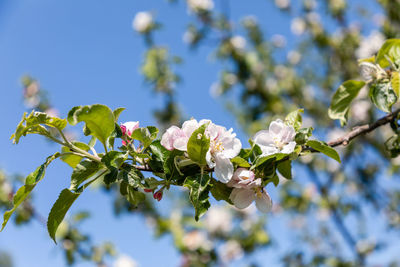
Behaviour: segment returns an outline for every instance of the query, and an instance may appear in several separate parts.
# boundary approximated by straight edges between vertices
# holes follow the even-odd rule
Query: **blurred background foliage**
[[[245,257],[248,266],[266,266],[251,255],[255,252],[277,246],[281,266],[400,266],[398,255],[384,252],[399,249],[400,209],[399,169],[400,161],[397,151],[387,152],[385,142],[397,133],[397,126],[382,127],[340,149],[342,166],[324,157],[311,155],[303,157],[295,165],[294,179],[290,181],[280,178],[279,199],[274,199],[274,211],[264,218],[252,208],[242,211],[226,206],[214,205],[198,224],[193,220],[190,204],[183,195],[187,191],[173,190],[167,196],[170,209],[162,212],[150,197],[136,208],[119,195],[118,188],[96,185],[113,196],[115,215],[138,214],[144,217],[156,237],[172,235],[176,249],[182,257],[181,266],[224,266],[235,265],[235,260]],[[210,87],[212,95],[223,100],[224,105],[235,117],[249,137],[257,131],[266,127],[271,120],[284,117],[288,112],[304,107],[304,125],[313,127],[322,139],[328,141],[338,137],[356,125],[374,121],[384,114],[371,106],[366,90],[362,91],[352,106],[348,127],[342,130],[338,123],[329,119],[327,112],[332,95],[340,83],[348,79],[356,79],[360,76],[357,59],[373,56],[387,38],[400,38],[400,0],[394,0],[295,0],[264,0],[274,2],[276,11],[290,21],[292,36],[271,34],[258,23],[261,19],[273,27],[275,22],[266,17],[256,17],[248,13],[237,21],[230,19],[230,8],[237,2],[228,0],[187,0],[188,12],[181,14],[190,18],[183,39],[195,54],[202,46],[213,47],[211,58],[220,63],[219,79]],[[144,11],[141,16],[134,19],[133,26],[148,47],[140,67],[144,80],[153,93],[163,95],[164,105],[153,111],[161,128],[178,124],[189,117],[185,114],[184,103],[178,103],[176,95],[184,78],[179,75],[179,66],[186,60],[176,55],[180,51],[171,51],[167,44],[158,45],[157,34],[168,26],[168,21],[158,21],[156,14]],[[117,256],[116,249],[110,243],[93,244],[90,237],[79,230],[79,223],[91,215],[85,212],[72,215],[70,221],[64,222],[58,238],[65,255],[66,263],[71,264],[85,260],[93,261],[97,266],[108,266],[106,258]],[[43,111],[56,115],[58,110],[47,99],[47,93],[34,78],[25,76],[22,80],[24,103],[27,108]],[[2,172],[0,176],[0,206],[3,211],[8,208],[15,183],[20,183],[18,176],[8,177]],[[14,223],[21,224],[33,219],[43,221],[28,201],[18,211]],[[282,231],[288,235],[292,245],[290,249],[278,250]],[[114,266],[121,267],[137,266],[131,259],[119,257],[114,262]],[[0,266],[12,266],[12,256],[0,253]],[[267,223],[270,216],[281,217],[285,223],[271,227]],[[175,0],[169,4],[174,5],[184,0]],[[197,81],[184,81],[189,85]]]

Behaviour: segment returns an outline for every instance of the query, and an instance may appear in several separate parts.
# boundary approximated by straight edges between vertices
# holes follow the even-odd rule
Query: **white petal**
[[[269,132],[272,137],[280,137],[281,135],[282,130],[284,129],[285,125],[282,120],[279,119],[272,122],[271,123],[269,127]]]
[[[188,139],[187,137],[181,137],[179,138],[174,140],[173,147],[176,149],[183,151],[187,151],[187,147]]]
[[[235,206],[236,207],[240,209],[242,209],[246,208],[254,201],[255,195],[254,191],[252,190],[235,188],[235,189],[232,190],[230,197],[229,197]]]
[[[231,142],[224,144],[223,145],[224,149],[222,153],[223,153],[225,157],[229,158],[233,158],[237,156],[239,154],[242,147],[242,145],[239,139],[238,138],[234,138]]]
[[[210,152],[210,150],[208,150],[208,152],[206,154],[206,159],[207,163],[210,168],[214,168],[215,167],[215,163]]]
[[[291,126],[285,126],[281,134],[281,142],[286,143],[288,143],[294,140],[296,134],[295,129]]]
[[[279,151],[279,149],[277,147],[273,146],[260,146],[260,147],[262,151],[262,155],[260,156],[267,156],[278,153]]]
[[[199,127],[197,120],[193,119],[192,119],[184,122],[182,126],[182,130],[189,139],[190,137],[195,130]]]
[[[265,190],[261,193],[260,198],[257,194],[255,198],[257,208],[260,212],[267,213],[272,210],[272,201],[268,193]]]
[[[295,148],[296,144],[297,143],[293,141],[293,142],[288,143],[290,144],[285,145],[281,151],[281,153],[289,154],[293,152]]]
[[[256,144],[260,146],[266,146],[273,145],[274,143],[273,139],[269,132],[266,130],[262,130],[258,132],[257,132],[254,137],[253,139]]]
[[[220,182],[225,183],[229,182],[232,178],[234,169],[233,165],[230,160],[219,153],[218,154],[214,156],[215,164],[214,170],[215,172],[216,177]]]

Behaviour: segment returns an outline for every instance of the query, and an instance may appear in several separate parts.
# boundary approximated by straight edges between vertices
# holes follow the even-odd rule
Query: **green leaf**
[[[296,134],[295,139],[296,144],[301,145],[305,144],[307,142],[308,138],[312,136],[313,127],[309,127],[307,128],[302,128],[298,130]]]
[[[147,126],[149,127],[142,127],[137,129],[133,131],[132,136],[132,138],[141,142],[142,142],[144,148],[146,148],[157,138],[158,132],[159,131],[156,127],[152,126]]]
[[[325,143],[317,140],[310,140],[305,144],[308,146],[316,150],[339,162],[340,164],[341,162],[339,155],[336,150],[331,147]]]
[[[195,162],[201,166],[203,166],[207,165],[206,156],[208,150],[210,145],[210,139],[206,136],[205,131],[206,127],[207,129],[208,124],[204,124],[194,131],[189,139],[187,146],[187,151],[190,159]]]
[[[210,183],[211,177],[207,174],[200,174],[195,176],[190,176],[186,178],[183,185],[189,189],[189,197],[191,202],[194,207],[195,211],[195,220],[198,221],[201,216],[207,211],[210,206],[209,199]]]
[[[388,113],[391,112],[391,108],[393,104],[397,102],[397,97],[394,91],[391,86],[391,83],[373,83],[375,84],[371,84],[369,94],[372,101],[375,105],[378,108],[383,111]]]
[[[282,162],[277,165],[277,168],[280,174],[281,174],[287,179],[292,179],[291,165],[291,161],[289,160],[287,160]]]
[[[102,157],[101,161],[103,162],[110,171],[109,173],[105,175],[104,180],[105,184],[109,185],[117,180],[118,170],[123,163],[124,163],[128,156],[128,154],[122,152],[116,151],[110,151]]]
[[[232,204],[231,200],[229,198],[233,188],[229,187],[225,184],[221,182],[214,180],[212,180],[212,186],[210,191],[214,198],[218,201],[223,200],[231,204]]]
[[[73,168],[75,168],[79,163],[82,159],[82,157],[77,155],[69,154],[68,155],[64,155],[59,158]],[[83,150],[88,151],[90,148],[87,144],[80,142],[73,142],[73,145]],[[66,147],[62,147],[62,153],[71,152],[70,148]]]
[[[243,167],[248,168],[252,166],[244,159],[238,156],[231,159],[232,164],[233,163],[240,167]]]
[[[145,185],[141,182],[145,179],[143,175],[140,171],[133,167],[129,165],[124,164],[118,174],[117,178],[119,181],[123,181],[135,188],[145,188]]]
[[[32,111],[27,117],[25,112],[15,132],[10,138],[13,139],[13,143],[18,143],[21,136],[25,136],[28,134],[40,134],[45,136],[49,136],[51,134],[47,130],[43,125],[59,129],[61,131],[66,127],[67,123],[66,119],[61,119],[56,117],[52,117],[43,112]]]
[[[328,114],[331,119],[339,119],[343,127],[347,122],[349,109],[351,103],[358,94],[361,88],[365,85],[365,81],[360,81],[348,80],[341,85],[337,90],[333,96],[331,104],[328,111]]]
[[[81,184],[86,180],[88,179],[97,173],[102,167],[100,163],[89,160],[84,160],[75,167],[72,174],[71,179],[71,185],[70,189],[76,191],[80,185]]]
[[[67,212],[70,208],[76,199],[79,197],[80,193],[74,193],[67,189],[64,189],[60,194],[50,211],[47,222],[47,226],[48,232],[50,236],[54,241],[56,244],[56,239],[55,237],[57,229],[60,224],[64,218]]]
[[[139,191],[133,187],[132,186],[128,186],[127,189],[127,194],[126,196],[128,201],[135,207],[137,207],[139,203],[144,201],[145,199],[145,194]]]
[[[400,63],[400,39],[388,39],[382,46],[378,52],[376,59],[376,62],[383,68],[389,67],[391,65],[388,59],[392,62],[398,64]]]
[[[287,115],[285,119],[286,124],[293,126],[296,131],[302,126],[302,115],[300,114],[304,113],[304,109],[299,109],[297,110],[292,112]]]
[[[58,152],[53,155],[48,157],[44,163],[40,166],[33,172],[28,175],[25,180],[25,184],[21,187],[18,190],[15,194],[13,198],[13,208],[4,213],[3,221],[1,231],[3,230],[7,223],[13,213],[22,202],[29,196],[30,192],[34,189],[38,182],[42,180],[44,177],[47,166],[55,159],[60,156]]]
[[[392,88],[395,93],[397,97],[397,99],[400,95],[400,72],[392,72],[391,83]]]
[[[263,164],[269,160],[274,159],[272,160],[276,160],[274,161],[280,160],[288,156],[288,154],[280,153],[278,153],[274,154],[266,156],[261,156],[257,158],[255,162],[251,168],[252,169],[254,169],[258,167]]]
[[[113,113],[110,108],[104,105],[98,104],[93,105],[85,106],[79,106],[72,108],[68,114],[68,121],[71,125],[75,125],[81,121],[85,122],[85,127],[84,132],[86,136],[90,134],[96,137],[101,142],[106,145],[107,138],[111,135],[115,128],[115,118]]]
[[[126,109],[124,108],[120,107],[116,109],[113,111],[114,119],[115,117],[115,122],[117,122],[121,113]]]
[[[116,168],[118,169],[124,162],[127,159],[128,155],[128,154],[122,152],[116,151],[110,151],[103,156],[101,160],[106,166],[106,167],[110,169],[110,170]]]

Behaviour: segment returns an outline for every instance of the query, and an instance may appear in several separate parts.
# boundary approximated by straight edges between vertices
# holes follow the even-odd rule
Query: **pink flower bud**
[[[153,192],[153,189],[144,189],[144,192],[148,193]]]
[[[157,199],[155,200],[160,201],[161,200],[163,195],[163,191],[160,190],[156,192],[153,194],[154,199]]]
[[[131,137],[132,134],[135,129],[139,128],[139,122],[137,121],[129,121],[131,122],[126,122],[120,125],[122,132],[123,136],[126,136]]]

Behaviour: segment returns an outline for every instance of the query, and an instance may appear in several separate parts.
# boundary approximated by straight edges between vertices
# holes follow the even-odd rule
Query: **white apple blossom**
[[[120,255],[116,260],[113,265],[115,267],[137,267],[139,266],[137,262],[130,257],[126,255]]]
[[[284,9],[288,8],[290,4],[290,0],[275,0],[275,4],[278,8],[283,9]]]
[[[236,134],[232,133],[233,129],[227,130],[225,127],[210,123],[207,128],[206,131],[207,136],[210,138],[210,146],[206,156],[207,163],[210,168],[214,168],[215,175],[218,180],[226,184],[232,177],[234,170],[233,165],[230,160],[238,155],[240,151],[242,146],[240,140],[236,138]]]
[[[149,31],[153,25],[154,24],[152,15],[150,12],[142,11],[143,12],[138,12],[135,17],[132,24],[133,27],[137,32],[142,33]]]
[[[370,35],[363,37],[358,48],[355,52],[356,57],[359,59],[371,57],[373,55],[378,51],[385,41],[385,37],[381,32],[377,31],[372,31]]]
[[[301,17],[297,17],[293,19],[291,23],[291,31],[296,35],[301,35],[305,32],[306,28],[306,24],[304,20],[305,19],[299,18]]]
[[[230,42],[235,49],[239,50],[243,50],[246,46],[246,39],[239,35],[235,35],[237,36],[233,36],[230,40]]]
[[[214,2],[211,0],[187,0],[188,5],[191,10],[195,12],[209,11],[213,9],[214,7]]]
[[[227,185],[234,188],[230,194],[229,198],[233,203],[236,208],[242,209],[246,208],[254,201],[256,201],[256,207],[262,212],[266,213],[271,210],[272,206],[272,202],[268,194],[261,186],[261,179],[259,178],[255,179],[255,175],[252,171],[242,168],[238,168],[235,172],[231,181]]]
[[[241,245],[235,240],[229,240],[229,241],[222,245],[220,249],[221,249],[220,254],[221,252],[221,258],[223,262],[228,262],[242,258],[244,255],[244,253]]]
[[[207,230],[211,233],[229,233],[232,229],[232,216],[228,209],[224,206],[212,206],[208,211],[205,220],[205,225]]]
[[[232,202],[236,208],[241,209],[247,208],[253,201],[255,201],[257,209],[261,212],[265,213],[269,212],[272,208],[272,201],[269,195],[266,190],[259,187],[255,187],[253,188],[234,188],[231,193],[229,197]],[[257,182],[261,183],[261,179],[259,177]]]
[[[184,234],[182,241],[186,248],[193,251],[198,249],[201,248],[207,250],[211,250],[212,246],[212,243],[207,237],[204,233],[197,230],[195,230]]]
[[[183,151],[187,151],[187,144],[190,137],[195,130],[203,124],[208,123],[205,133],[208,138],[210,138],[210,146],[206,156],[207,164],[210,168],[214,168],[215,174],[217,179],[226,184],[232,177],[234,170],[233,165],[230,160],[232,158],[238,155],[241,148],[241,144],[240,139],[236,138],[236,134],[232,133],[232,129],[228,130],[224,127],[215,124],[208,120],[202,120],[198,122],[194,119],[183,122],[182,129],[175,126],[170,127],[163,135],[161,139],[161,143],[166,149],[171,150],[175,149]]]
[[[286,125],[283,121],[278,119],[270,123],[269,130],[262,130],[256,133],[253,139],[255,143],[261,148],[263,157],[277,153],[283,153],[288,154],[293,152],[296,145],[296,143],[294,140],[296,134],[295,130],[292,126]]]

